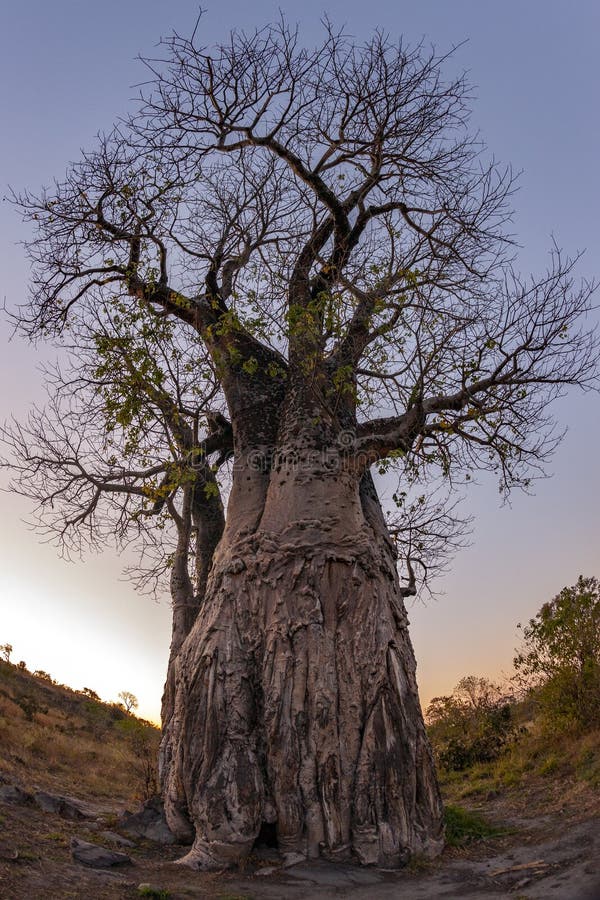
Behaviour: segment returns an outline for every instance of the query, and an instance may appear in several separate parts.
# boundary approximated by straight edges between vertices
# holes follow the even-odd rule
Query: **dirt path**
[[[93,870],[72,862],[70,847],[71,836],[109,845],[98,833],[114,824],[114,818],[99,808],[97,820],[73,822],[31,806],[3,803],[0,807],[0,897],[4,900],[31,900],[61,898],[140,898],[139,885],[148,883],[167,892],[170,899],[205,898],[219,900],[306,900],[347,897],[356,900],[463,898],[470,900],[498,898],[554,900],[600,900],[600,818],[557,813],[533,819],[519,818],[514,833],[479,843],[464,851],[448,850],[440,861],[395,873],[313,861],[262,875],[269,862],[269,852],[254,860],[246,873],[198,874],[172,864],[181,853],[181,847],[159,847],[143,840],[127,851],[133,863],[114,870]]]

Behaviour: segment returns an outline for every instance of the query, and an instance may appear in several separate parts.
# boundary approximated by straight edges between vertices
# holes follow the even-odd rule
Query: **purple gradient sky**
[[[587,247],[580,274],[598,274],[600,179],[597,157],[600,134],[598,111],[600,7],[595,0],[581,0],[569,7],[561,0],[485,3],[480,0],[423,0],[419,4],[331,0],[326,9],[331,19],[361,39],[378,26],[413,43],[423,37],[443,51],[467,39],[449,66],[469,70],[477,88],[473,120],[497,158],[524,170],[515,204],[515,231],[523,248],[518,260],[523,271],[543,270],[552,233],[570,253]],[[572,394],[555,410],[569,432],[553,463],[553,478],[537,484],[535,497],[515,496],[511,507],[500,508],[496,487],[490,481],[472,489],[466,506],[477,516],[473,547],[458,556],[439,601],[412,607],[411,616],[422,699],[450,690],[461,675],[509,672],[516,639],[516,623],[534,614],[542,603],[582,573],[600,575],[598,509],[600,479],[597,449],[600,436],[600,398]],[[172,29],[190,32],[199,6],[190,0],[105,0],[102,4],[75,0],[4,2],[0,16],[0,110],[3,136],[0,146],[0,192],[8,185],[36,188],[52,178],[122,112],[144,72],[134,56],[151,51],[158,38]],[[122,563],[113,552],[68,565],[22,524],[28,504],[4,494],[0,519],[0,641],[14,644],[14,656],[76,687],[89,686],[110,700],[125,688],[140,697],[140,713],[157,718],[169,643],[170,607],[138,597],[120,577]],[[276,18],[280,7],[291,22],[299,21],[306,42],[316,37],[323,8],[311,0],[298,4],[257,0],[252,4],[224,0],[207,11],[200,28],[206,43],[221,38],[233,26],[250,28]],[[9,330],[0,323],[2,382],[0,417],[23,415],[29,404],[44,395],[37,364],[49,352],[9,340]],[[25,299],[29,269],[17,241],[26,235],[13,209],[5,202],[0,207],[2,296],[11,307]]]

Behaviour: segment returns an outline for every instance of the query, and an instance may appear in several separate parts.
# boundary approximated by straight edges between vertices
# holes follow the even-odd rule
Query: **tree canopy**
[[[534,618],[522,627],[523,643],[514,660],[518,678],[536,694],[547,722],[560,728],[582,727],[587,728],[597,727],[600,721],[600,584],[596,578],[580,576],[576,584],[562,589],[552,600],[544,604]]]
[[[498,474],[502,491],[527,484],[557,444],[548,405],[570,384],[593,384],[597,345],[585,324],[593,285],[574,283],[574,263],[554,248],[550,268],[540,279],[523,280],[511,267],[510,196],[515,184],[509,170],[487,160],[485,149],[468,128],[470,89],[464,78],[443,80],[444,56],[394,43],[380,33],[360,47],[328,25],[321,45],[305,50],[296,31],[282,22],[248,35],[236,33],[212,51],[176,34],[162,44],[162,58],[145,60],[150,77],[131,116],[70,167],[64,179],[38,194],[26,193],[14,198],[37,232],[27,246],[35,269],[30,306],[20,313],[20,327],[32,336],[60,333],[75,357],[74,371],[55,383],[54,411],[7,437],[29,463],[21,480],[52,514],[43,520],[74,542],[103,532],[96,510],[112,507],[109,530],[140,527],[140,511],[165,511],[185,481],[192,446],[227,457],[233,447],[227,425],[214,428],[214,412],[229,413],[238,442],[270,454],[287,383],[310,384],[315,416],[332,421],[359,469],[399,467],[404,483],[428,481],[434,473],[459,482],[488,467]],[[92,398],[81,403],[84,384],[92,387]],[[401,511],[406,501],[401,488],[394,496]],[[154,538],[143,528],[148,552]]]

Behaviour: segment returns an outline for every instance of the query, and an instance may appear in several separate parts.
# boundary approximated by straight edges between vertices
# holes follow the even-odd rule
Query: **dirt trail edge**
[[[275,865],[274,850],[255,855],[245,872],[197,873],[173,863],[182,853],[182,847],[157,845],[140,839],[127,849],[132,864],[109,870],[87,868],[74,862],[70,850],[72,837],[118,849],[112,841],[118,841],[117,809],[111,814],[104,805],[83,821],[73,821],[29,803],[0,802],[0,895],[3,900],[29,900],[34,897],[55,898],[92,897],[96,899],[141,897],[140,885],[151,885],[159,893],[145,895],[177,898],[215,898],[221,900],[305,900],[327,898],[429,900],[444,898],[543,900],[600,900],[600,817],[579,820],[559,814],[510,823],[516,828],[511,834],[481,843],[462,851],[447,851],[437,863],[416,863],[399,872],[314,861],[283,868]]]

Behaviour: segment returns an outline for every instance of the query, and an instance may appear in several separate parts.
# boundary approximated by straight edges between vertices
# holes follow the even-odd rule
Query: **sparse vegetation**
[[[15,697],[15,701],[25,714],[26,719],[30,722],[35,721],[35,718],[38,713],[48,713],[48,707],[42,707],[36,697],[30,694],[23,694]]]
[[[33,672],[33,676],[41,680],[46,681],[52,684],[58,684],[47,671],[37,669]]]
[[[135,718],[132,717],[116,722],[116,727],[125,739],[130,760],[129,764],[135,775],[136,783],[140,786],[144,800],[148,799],[158,793],[157,749],[155,735],[148,729],[146,724]]]
[[[101,701],[100,696],[93,690],[87,687],[82,687],[81,693],[93,700]]]
[[[138,887],[138,894],[143,897],[150,898],[154,898],[154,900],[168,900],[171,896],[170,891],[150,885],[143,884]]]
[[[53,682],[51,678],[41,678],[4,661],[0,661],[0,731],[2,735],[2,758],[0,762],[2,774],[10,780],[34,783],[41,788],[82,796],[119,798],[128,803],[145,800],[156,783],[154,767],[160,735],[158,728],[150,723],[128,715],[116,704],[106,704]]]
[[[451,847],[462,847],[471,842],[499,835],[503,830],[487,822],[484,817],[456,805],[446,805],[445,812],[446,844]]]
[[[478,763],[461,771],[440,770],[441,789],[447,801],[453,804],[480,804],[501,795],[518,804],[527,804],[529,797],[534,796],[538,805],[546,810],[554,805],[561,806],[569,796],[579,798],[587,796],[593,806],[593,792],[600,788],[600,729],[585,735],[554,734],[550,737],[541,727],[533,722],[521,739],[496,760],[485,763]]]

